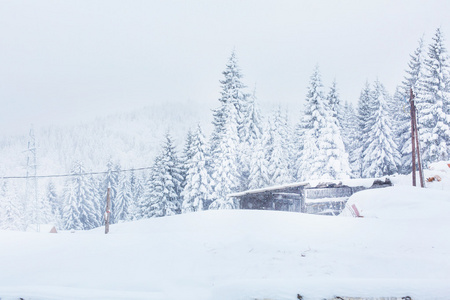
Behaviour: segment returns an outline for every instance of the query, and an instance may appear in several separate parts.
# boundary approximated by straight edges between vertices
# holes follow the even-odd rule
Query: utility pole
[[[108,234],[109,232],[110,212],[111,208],[110,190],[112,188],[108,187],[107,192],[107,202],[105,216],[105,234]]]
[[[417,119],[416,108],[414,101],[415,95],[410,87],[410,101],[409,99],[410,104],[411,124],[411,133],[412,155],[412,182],[413,186],[416,186],[416,156],[417,158],[417,163],[419,171],[420,183],[422,188],[424,187],[424,183],[423,176],[420,154],[419,140],[418,133]]]

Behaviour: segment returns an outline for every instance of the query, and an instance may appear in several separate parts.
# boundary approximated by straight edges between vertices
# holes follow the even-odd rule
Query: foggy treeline
[[[319,66],[312,70],[306,98],[298,97],[306,103],[295,119],[289,119],[286,109],[278,107],[270,113],[263,115],[258,104],[257,91],[246,86],[235,52],[231,54],[220,80],[221,91],[217,107],[212,113],[212,129],[210,134],[200,125],[201,115],[194,106],[178,107],[161,105],[131,114],[119,114],[87,124],[71,127],[51,127],[35,134],[39,175],[53,172],[70,173],[71,177],[48,179],[0,179],[0,229],[24,230],[31,223],[54,223],[61,229],[83,230],[101,226],[104,221],[106,190],[110,185],[112,193],[112,223],[212,209],[227,209],[238,208],[238,203],[227,195],[234,192],[299,181],[378,177],[399,173],[405,174],[411,172],[411,147],[409,101],[410,88],[414,91],[418,112],[423,164],[450,159],[450,72],[449,58],[441,30],[437,29],[428,46],[421,39],[410,57],[404,79],[391,95],[380,81],[368,82],[363,86],[356,106],[340,98],[338,82],[334,81],[328,88],[323,85]],[[0,145],[3,163],[0,171],[3,176],[21,173],[26,167],[30,172],[31,164],[26,165],[27,143],[34,135],[33,130],[30,136],[1,138]],[[105,174],[85,174],[103,170]],[[144,166],[149,169],[129,171]]]

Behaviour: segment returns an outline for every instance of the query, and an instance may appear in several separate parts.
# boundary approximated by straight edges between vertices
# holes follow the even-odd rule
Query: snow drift
[[[105,235],[103,228],[72,233],[44,234],[21,232],[0,231],[0,296],[2,300],[20,298],[37,300],[60,299],[212,299],[216,300],[243,299],[295,299],[298,293],[306,299],[321,299],[336,296],[395,297],[410,296],[414,299],[450,299],[450,287],[448,280],[450,273],[450,241],[448,231],[450,227],[450,190],[441,186],[450,170],[442,169],[442,182],[433,183],[435,189],[424,189],[402,186],[359,192],[350,197],[348,204],[357,206],[364,218],[352,218],[346,211],[339,217],[320,216],[286,212],[238,210],[208,211],[112,225],[110,234]],[[393,180],[398,183],[407,178],[398,177]]]

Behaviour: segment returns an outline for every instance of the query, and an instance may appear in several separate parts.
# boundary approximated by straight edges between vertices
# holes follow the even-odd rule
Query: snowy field
[[[353,218],[347,210],[338,217],[310,215],[296,213],[264,211],[209,211],[112,225],[110,234],[105,235],[103,228],[83,232],[50,234],[23,232],[0,231],[0,296],[2,300],[23,298],[27,300],[68,299],[174,299],[193,300],[212,299],[217,300],[252,299],[297,299],[297,293],[308,299],[321,299],[336,296],[395,297],[410,296],[414,299],[450,299],[450,168],[441,163],[426,171],[426,177],[439,175],[442,180],[428,184],[427,189],[409,187],[411,179],[405,176],[393,177],[394,187],[360,192],[351,197],[348,204],[357,206],[363,218]]]

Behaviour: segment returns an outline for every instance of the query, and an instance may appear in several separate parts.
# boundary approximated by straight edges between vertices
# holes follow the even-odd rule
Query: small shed
[[[252,190],[232,194],[228,195],[238,200],[240,209],[273,210],[298,212],[316,214],[335,215],[340,213],[343,209],[349,197],[356,192],[367,189],[379,188],[392,186],[391,179],[387,178],[383,180],[379,179],[360,179],[340,181],[315,181],[301,182]]]

